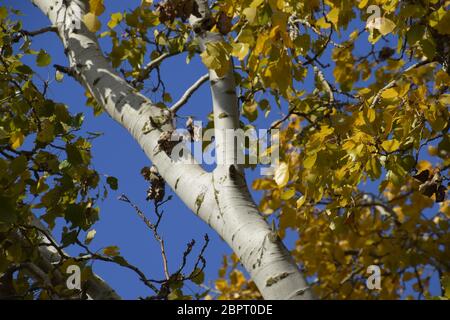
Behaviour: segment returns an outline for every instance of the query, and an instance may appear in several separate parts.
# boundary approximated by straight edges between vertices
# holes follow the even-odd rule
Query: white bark
[[[58,245],[55,239],[51,235],[50,231],[46,229],[44,225],[38,219],[33,216],[32,225],[39,229],[39,239],[41,244],[47,244],[39,246],[40,260],[39,267],[45,272],[49,273],[54,269],[53,265],[59,263],[63,258],[55,247]],[[102,278],[95,274],[93,274],[94,278],[88,279],[86,292],[89,299],[100,300],[117,300],[121,299],[120,297]],[[64,283],[66,276],[61,273],[54,273],[53,277],[56,277],[58,283]],[[61,252],[67,257],[69,256],[63,251]]]
[[[96,37],[83,26],[78,32],[65,27],[64,18],[66,9],[62,0],[31,0],[39,9],[47,15],[53,25],[57,26],[59,35],[64,45],[70,64],[77,72],[79,82],[89,90],[110,116],[124,126],[136,140],[168,184],[190,209],[213,228],[232,248],[266,299],[312,299],[312,294],[297,266],[281,242],[273,233],[264,219],[259,213],[247,188],[242,170],[236,163],[234,152],[228,152],[235,147],[224,143],[222,133],[224,129],[236,129],[239,122],[239,113],[235,91],[234,77],[232,69],[224,78],[219,79],[214,72],[210,73],[217,146],[217,153],[225,151],[224,161],[217,166],[213,173],[206,172],[187,155],[190,163],[174,161],[164,152],[158,152],[157,141],[162,131],[174,130],[171,120],[155,129],[153,121],[148,121],[168,114],[152,104],[149,100],[126,83],[111,67],[99,48]],[[215,35],[209,33],[202,36],[203,42],[220,40]],[[84,3],[74,0],[71,5],[80,6],[84,12]],[[220,113],[227,113],[228,117],[220,117]]]
[[[60,285],[65,286],[67,277],[62,270],[55,269],[55,265],[59,264],[64,259],[70,258],[70,256],[62,250],[60,251],[55,247],[60,247],[56,240],[52,237],[50,232],[34,215],[30,225],[38,229],[38,237],[39,243],[38,254],[34,263],[20,263],[21,268],[26,269],[30,275],[40,281],[44,286],[53,285]],[[121,298],[104,280],[94,273],[93,278],[87,279],[86,288],[87,299],[92,300],[120,300]],[[7,272],[0,275],[0,299],[11,299],[14,294],[13,286],[11,281],[10,274]],[[13,235],[14,240],[21,243],[26,247],[30,245],[29,241],[19,232]],[[59,299],[55,295],[54,299]]]

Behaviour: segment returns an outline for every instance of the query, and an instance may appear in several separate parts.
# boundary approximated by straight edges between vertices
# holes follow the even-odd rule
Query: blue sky
[[[85,106],[84,88],[67,76],[62,83],[53,81],[49,90],[49,97],[56,101],[65,103],[69,106],[72,113],[84,112],[85,118],[83,131],[104,132],[102,136],[93,141],[93,165],[99,173],[117,177],[119,181],[119,188],[118,192],[111,191],[109,197],[100,204],[101,212],[101,220],[93,227],[98,231],[90,248],[97,250],[110,245],[117,245],[126,259],[147,273],[149,278],[163,278],[163,270],[159,246],[145,225],[128,205],[117,200],[118,195],[124,193],[151,217],[152,207],[145,199],[147,184],[139,173],[141,168],[150,164],[146,156],[127,131],[105,114],[95,117],[91,109]],[[207,285],[216,278],[224,254],[228,254],[232,252],[222,239],[187,208],[175,195],[165,208],[166,214],[161,226],[161,232],[164,237],[171,271],[176,270],[181,262],[181,258],[186,245],[192,238],[198,242],[196,253],[200,248],[204,234],[208,233],[211,240],[206,252],[207,265],[206,272]],[[187,88],[207,71],[197,56],[190,64],[186,64],[184,54],[162,64],[161,73],[168,90],[175,101],[182,95]],[[151,294],[133,273],[110,264],[95,262],[94,268],[122,297],[130,299]],[[1,4],[21,10],[24,15],[22,19],[25,30],[35,30],[49,24],[47,18],[28,1],[2,0]],[[211,100],[208,86],[205,85],[193,95],[189,102],[181,111],[181,115],[194,115],[199,119],[204,119],[211,110]],[[33,48],[38,50],[43,48],[52,55],[52,64],[68,65],[60,40],[53,34],[39,36],[33,40]],[[121,0],[107,0],[107,12],[101,17],[104,22],[111,13],[134,8],[140,1],[128,0],[125,6]],[[255,123],[261,128],[267,128],[271,122],[280,117],[281,110],[274,108],[268,119],[260,119]],[[43,79],[54,79],[54,68],[50,66],[45,68],[36,68]],[[364,39],[357,48],[357,52],[362,55],[370,50],[368,43]],[[304,84],[307,91],[313,91],[313,78],[310,72]],[[258,171],[247,171],[247,177],[250,182],[258,176]],[[109,48],[109,40],[102,40],[101,44],[106,52]],[[330,62],[330,50],[324,53],[323,62]],[[376,190],[377,183],[367,184],[367,191]],[[361,25],[352,24],[346,35],[356,28],[361,29]],[[28,64],[33,65],[34,58],[26,58]],[[328,68],[325,75],[331,77],[332,68]],[[188,284],[193,291],[198,291],[194,284]],[[260,198],[260,193],[252,192],[256,199]],[[288,246],[294,238],[291,234],[288,238]],[[390,46],[397,46],[393,40]],[[167,188],[168,195],[173,193]]]

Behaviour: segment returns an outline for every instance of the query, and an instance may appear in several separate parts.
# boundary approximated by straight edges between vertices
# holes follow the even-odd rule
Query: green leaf
[[[0,195],[0,223],[14,223],[17,219],[17,213],[15,203],[14,205],[13,200],[4,196]]]
[[[2,19],[2,20],[6,18],[8,15],[8,11],[6,7],[0,7],[0,19]]]
[[[9,137],[9,133],[5,130],[4,129],[4,128],[0,126],[0,139],[4,139]]]
[[[66,221],[71,222],[72,226],[75,227],[82,227],[84,223],[85,218],[84,220],[85,213],[84,215],[85,208],[81,205],[77,203],[73,203],[68,205],[66,209],[65,216]]]
[[[421,48],[424,54],[428,59],[432,60],[436,54],[436,45],[433,39],[431,38],[425,38],[419,41],[420,45]]]
[[[65,230],[64,230],[61,238],[61,242],[63,246],[67,246],[75,243],[77,239],[77,230],[68,231],[66,227]]]
[[[192,278],[191,281],[198,285],[201,285],[204,281],[205,277],[204,272],[197,268],[191,273],[196,276]]]
[[[112,190],[117,190],[118,188],[118,179],[114,177],[110,176],[106,178],[108,179],[106,180]]]
[[[163,97],[163,101],[167,103],[171,103],[172,102],[172,98],[170,94],[171,93],[166,93],[168,92],[164,93]]]
[[[45,50],[40,50],[36,58],[36,62],[39,67],[43,67],[48,66],[51,62],[51,56],[44,51]]]
[[[251,103],[245,103],[242,108],[244,116],[251,122],[255,121],[257,119],[258,115],[257,103],[255,102]]]
[[[41,129],[38,133],[37,138],[38,141],[46,143],[49,143],[53,141],[55,137],[54,128],[53,124],[48,120],[44,120],[41,124]]]
[[[121,253],[119,253],[119,248],[116,246],[109,246],[103,249],[103,253],[108,256],[113,257],[117,256]]]
[[[122,266],[126,266],[130,264],[126,261],[126,259],[121,256],[115,256],[114,258],[113,256],[113,260],[117,263]]]
[[[79,150],[75,145],[71,144],[67,144],[66,147],[66,151],[68,160],[70,164],[74,165],[78,165],[83,163],[82,155],[81,154]]]
[[[25,65],[19,65],[14,68],[14,71],[17,73],[28,75],[30,75],[34,73],[32,69],[29,66]]]

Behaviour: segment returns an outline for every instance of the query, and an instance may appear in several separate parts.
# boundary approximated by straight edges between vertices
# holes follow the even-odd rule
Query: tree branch
[[[201,86],[203,84],[209,79],[209,74],[206,74],[201,77],[189,88],[186,91],[183,95],[170,109],[170,111],[174,114],[176,114],[180,108],[186,104],[195,91],[197,91]]]
[[[409,71],[427,64],[431,62],[427,59],[422,61],[421,61],[414,64],[407,68],[399,75],[397,77],[382,88],[381,88],[375,96],[370,105],[370,108],[374,108],[381,98],[383,92],[395,86],[395,85],[401,76],[405,73]]]
[[[182,52],[175,52],[171,53],[167,52],[162,54],[148,63],[141,71],[140,76],[136,79],[135,83],[140,83],[147,79],[152,71],[161,64],[161,62],[168,58],[172,57],[181,53],[185,51],[180,51]]]

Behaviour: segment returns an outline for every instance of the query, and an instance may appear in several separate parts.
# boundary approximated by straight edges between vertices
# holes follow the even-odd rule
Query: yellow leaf
[[[233,43],[232,46],[233,48],[231,54],[236,57],[240,60],[244,60],[249,51],[249,44],[247,43]]]
[[[331,9],[326,16],[326,20],[325,17],[322,17],[316,21],[316,26],[317,26],[323,29],[327,29],[331,27],[332,23],[335,26],[337,26],[339,15],[340,9],[336,7],[332,9]]]
[[[228,286],[228,282],[224,279],[217,279],[215,283],[216,289],[222,292],[226,291],[226,290]]]
[[[295,194],[295,190],[294,188],[290,188],[288,189],[284,192],[282,194],[280,198],[283,200],[288,200],[292,198]]]
[[[257,56],[258,55],[262,53],[265,53],[267,47],[266,44],[271,41],[270,40],[269,35],[266,33],[260,33],[257,38],[256,44],[254,50],[253,49],[253,54]]]
[[[258,179],[253,181],[252,188],[255,190],[268,190],[274,188],[274,185],[272,180],[266,179]]]
[[[362,9],[367,6],[368,2],[368,0],[363,0],[358,4],[358,8],[361,9]]]
[[[450,94],[442,94],[439,99],[439,102],[443,105],[450,105]]]
[[[306,200],[306,196],[304,195],[302,196],[298,199],[296,203],[297,207],[297,209],[301,208],[305,202]]]
[[[387,152],[393,152],[399,149],[400,145],[400,143],[398,140],[394,139],[390,140],[387,140],[382,142],[382,148]]]
[[[304,159],[303,163],[303,167],[306,169],[311,169],[314,165],[316,161],[317,157],[317,153],[312,153],[314,154],[309,155]]]
[[[281,162],[277,169],[275,171],[274,179],[277,184],[279,187],[283,187],[288,183],[289,177],[289,170],[288,166],[285,162]]]
[[[394,22],[387,18],[383,17],[378,17],[369,20],[366,25],[366,28],[370,30],[376,29],[384,36],[390,33],[394,30],[396,26]]]
[[[257,13],[257,9],[255,8],[247,8],[243,10],[243,13],[249,23],[252,24],[254,23]]]
[[[394,30],[396,26],[394,22],[387,18],[383,18],[381,25],[379,29],[380,33],[384,36],[390,33]]]
[[[122,14],[119,12],[112,14],[111,17],[110,21],[108,23],[108,27],[111,29],[115,28],[122,20],[123,18]]]
[[[352,150],[356,147],[356,143],[352,140],[348,140],[342,145],[342,149],[345,150]]]
[[[85,24],[88,30],[92,32],[96,32],[100,29],[101,25],[101,24],[97,16],[94,14],[90,12],[83,16],[83,21]]]
[[[254,0],[250,5],[249,7],[251,8],[255,8],[261,5],[265,0]]]
[[[324,17],[322,17],[316,21],[316,26],[323,29],[327,29],[331,27],[331,25],[327,22],[326,21]]]
[[[392,99],[398,96],[398,92],[393,88],[389,88],[389,89],[384,90],[381,95],[382,98],[387,99]]]
[[[228,71],[230,67],[230,59],[228,51],[230,46],[223,42],[215,42],[211,43],[206,43],[206,49],[201,54],[202,61],[208,69],[211,69],[215,71],[218,77],[223,77]]]
[[[103,2],[103,0],[89,0],[90,9],[90,13],[92,13],[96,16],[100,16],[103,13],[105,9]]]
[[[334,7],[327,15],[327,20],[331,22],[332,24],[336,26],[338,22],[339,15],[340,9],[338,7]]]
[[[23,144],[24,140],[24,136],[20,131],[16,131],[11,135],[10,140],[13,149],[17,149],[18,148]]]
[[[376,113],[374,108],[368,108],[366,114],[367,119],[371,124],[376,118]]]

